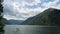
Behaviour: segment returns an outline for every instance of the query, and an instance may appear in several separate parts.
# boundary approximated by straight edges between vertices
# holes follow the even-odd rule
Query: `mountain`
[[[23,22],[23,26],[24,24],[27,25],[44,25],[55,26],[53,25],[57,26],[60,25],[60,10],[58,9],[50,8],[48,9],[47,9],[39,14],[33,17],[29,18],[25,21]]]
[[[29,25],[30,20],[31,20],[35,17],[31,17],[21,23],[21,25]]]
[[[7,25],[19,25],[24,21],[22,20],[11,20],[13,19],[7,21],[10,23]]]
[[[7,20],[6,18],[2,18],[0,15],[0,24],[4,23],[2,24],[13,25],[19,25],[24,21],[22,20],[14,20],[10,19],[12,20]]]
[[[24,21],[22,20],[14,20],[10,19],[12,20],[8,20],[4,18],[1,20],[4,24],[11,25],[19,25]]]

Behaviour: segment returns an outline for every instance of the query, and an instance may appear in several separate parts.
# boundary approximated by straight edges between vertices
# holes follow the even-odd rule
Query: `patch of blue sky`
[[[56,5],[53,6],[58,6],[60,4],[60,0],[57,2],[56,1]]]
[[[25,5],[24,8],[33,9],[40,7],[44,8],[43,7],[41,3],[37,3],[36,5],[31,5],[33,6],[27,5]]]
[[[42,3],[37,3],[38,7],[44,8],[42,5]]]
[[[59,4],[60,4],[60,0],[59,1],[59,2],[56,3]]]
[[[60,0],[59,2],[57,2],[55,6],[58,6],[60,4]]]
[[[29,6],[31,5],[25,5],[24,8],[33,9],[40,7],[43,8],[45,8],[41,5],[46,2],[46,3],[55,1],[53,0],[41,0],[41,3],[37,3],[36,5]],[[30,2],[32,2],[31,0]]]
[[[54,1],[55,0],[41,0],[42,3],[45,3],[46,1],[46,3]]]

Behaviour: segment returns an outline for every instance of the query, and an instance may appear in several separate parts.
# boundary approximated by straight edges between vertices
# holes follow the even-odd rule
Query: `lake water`
[[[14,33],[21,34],[60,34],[60,27],[55,27],[57,26],[53,27],[45,26],[33,25],[6,25],[4,29],[5,30],[5,34],[16,34]]]

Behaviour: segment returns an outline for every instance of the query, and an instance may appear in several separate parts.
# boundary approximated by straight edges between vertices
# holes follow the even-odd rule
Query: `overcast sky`
[[[28,18],[36,15],[48,8],[55,8],[60,9],[60,0],[4,0],[3,4],[4,8],[4,18],[8,19],[8,20],[12,19],[17,20],[24,20]]]

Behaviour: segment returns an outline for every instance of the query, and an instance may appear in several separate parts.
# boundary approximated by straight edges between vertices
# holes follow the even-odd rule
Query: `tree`
[[[3,1],[4,0],[0,0],[0,34],[4,34],[4,28],[5,24],[6,23],[2,22],[3,17],[2,12],[3,14],[3,5],[1,4]]]

